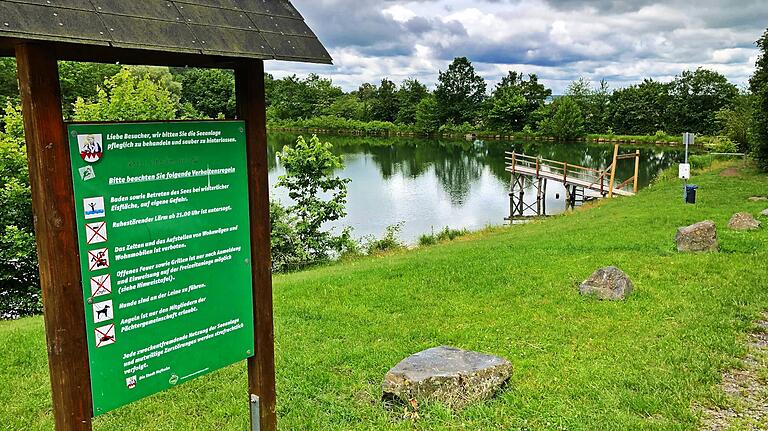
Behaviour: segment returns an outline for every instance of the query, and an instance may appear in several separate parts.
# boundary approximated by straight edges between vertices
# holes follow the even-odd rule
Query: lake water
[[[490,225],[501,225],[509,215],[509,192],[510,176],[505,170],[505,150],[601,169],[611,164],[613,145],[577,143],[486,141],[446,140],[442,139],[321,136],[322,141],[332,142],[334,152],[343,156],[345,167],[337,172],[338,176],[350,178],[347,211],[347,217],[333,225],[354,227],[354,237],[381,236],[387,226],[403,222],[400,238],[414,244],[420,235],[447,227],[474,230]],[[647,186],[659,172],[683,160],[683,150],[670,147],[621,145],[620,153],[641,151],[639,182],[641,187]],[[295,141],[298,134],[269,133],[269,175],[273,198],[285,204],[290,203],[286,190],[274,187],[277,177],[285,173],[275,154]],[[546,205],[548,215],[565,211],[565,188],[550,180],[547,190]],[[633,175],[634,161],[626,160],[619,164],[617,179],[626,179]],[[525,199],[535,201],[535,191],[530,185]]]

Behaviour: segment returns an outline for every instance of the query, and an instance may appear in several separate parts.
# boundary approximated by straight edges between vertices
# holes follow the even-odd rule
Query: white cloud
[[[558,94],[569,82],[583,75],[596,81],[605,77],[616,88],[648,78],[668,80],[683,70],[701,66],[719,71],[739,85],[746,83],[756,60],[755,40],[762,34],[768,21],[768,9],[761,0],[696,0],[627,0],[620,2],[605,0],[392,0],[294,0],[294,5],[300,10],[334,57],[335,66],[313,66],[285,63],[270,63],[269,68],[277,75],[315,72],[329,77],[349,91],[364,82],[377,82],[385,76],[397,81],[413,76],[433,86],[439,69],[445,69],[454,56],[467,56],[491,85],[509,70],[535,73]]]

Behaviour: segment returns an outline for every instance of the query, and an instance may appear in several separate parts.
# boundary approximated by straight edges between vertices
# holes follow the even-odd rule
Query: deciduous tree
[[[757,42],[760,53],[756,65],[756,70],[750,81],[750,88],[755,98],[753,114],[754,122],[753,137],[754,135],[754,144],[753,149],[757,160],[762,169],[768,171],[768,30],[763,35]]]
[[[451,122],[455,124],[461,124],[465,122],[474,123],[480,113],[481,105],[486,97],[486,82],[475,70],[470,61],[465,57],[458,57],[451,63],[446,71],[439,71],[438,84],[435,91],[435,95],[442,123]]]

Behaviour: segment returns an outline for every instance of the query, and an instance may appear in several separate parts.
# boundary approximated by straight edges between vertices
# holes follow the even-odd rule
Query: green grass
[[[738,233],[725,228],[734,211],[760,212],[766,204],[747,202],[749,196],[768,193],[768,178],[747,168],[741,177],[719,177],[717,169],[694,177],[700,187],[698,205],[683,205],[680,181],[664,179],[635,197],[602,202],[585,211],[468,236],[453,242],[274,277],[278,406],[281,430],[696,430],[699,419],[693,406],[727,403],[717,389],[722,370],[736,365],[753,320],[768,306],[768,230]],[[386,412],[379,403],[381,378],[388,369],[410,353],[443,344],[501,355],[511,360],[516,370],[508,388],[495,399],[454,412],[437,405],[422,405],[418,421],[402,420],[402,412]],[[100,417],[95,422],[95,430],[245,430],[247,422],[245,369],[241,363]],[[0,430],[52,430],[43,327],[40,317],[0,323]],[[601,302],[578,296],[577,285],[598,267],[615,264],[627,272],[635,282],[635,293],[624,303]],[[706,219],[716,220],[723,251],[716,254],[677,254],[672,241],[677,227]]]

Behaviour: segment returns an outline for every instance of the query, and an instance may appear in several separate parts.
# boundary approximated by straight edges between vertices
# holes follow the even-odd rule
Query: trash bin
[[[696,195],[698,187],[697,185],[686,185],[685,190],[685,202],[689,204],[695,204],[696,202]]]

